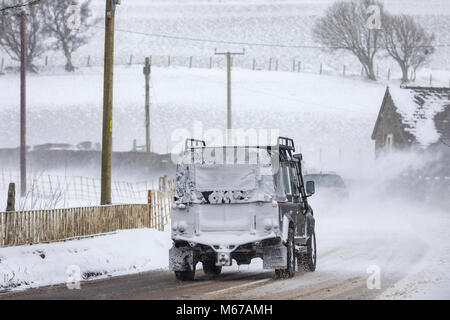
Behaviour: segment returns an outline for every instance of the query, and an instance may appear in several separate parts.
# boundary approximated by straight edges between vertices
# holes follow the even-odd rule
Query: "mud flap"
[[[183,271],[188,270],[188,267],[193,265],[194,257],[193,251],[189,248],[183,247],[178,248],[173,246],[169,251],[169,270],[172,271]]]
[[[265,247],[263,251],[263,269],[282,269],[287,267],[287,247],[281,244],[278,245]]]

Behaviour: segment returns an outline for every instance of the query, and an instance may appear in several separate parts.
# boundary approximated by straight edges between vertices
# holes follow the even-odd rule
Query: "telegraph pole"
[[[146,132],[146,152],[150,152],[151,148],[150,131],[150,79],[151,69],[150,60],[147,56],[147,58],[145,58],[145,65],[143,71],[145,78],[145,114],[146,118],[145,122]]]
[[[20,168],[21,190],[21,195],[23,198],[26,194],[27,187],[26,182],[26,78],[27,58],[26,27],[26,12],[22,10],[20,14],[21,20],[20,24],[21,44],[21,74],[20,79],[21,83],[20,96]]]
[[[243,55],[245,54],[245,50],[244,48],[242,52],[219,52],[215,51],[215,55],[225,55],[227,60],[227,139],[228,143],[232,143],[231,139],[232,119],[231,97],[231,56],[234,55]]]
[[[112,132],[113,124],[112,120],[113,98],[113,79],[114,57],[114,25],[116,4],[120,3],[120,0],[106,0],[105,29],[104,69],[104,84],[103,107],[103,118],[102,141],[102,153],[101,176],[101,205],[111,204],[111,168],[112,146]]]

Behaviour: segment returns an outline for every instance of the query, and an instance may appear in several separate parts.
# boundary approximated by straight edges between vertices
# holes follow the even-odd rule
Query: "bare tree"
[[[0,45],[11,58],[16,61],[20,61],[21,52],[20,29],[20,16],[18,15],[19,11],[15,10],[16,7],[26,7],[20,0],[10,0],[6,6],[4,0],[2,3],[2,8],[7,8],[0,12]],[[27,68],[29,71],[36,72],[36,67],[33,62],[46,50],[45,43],[45,37],[42,31],[43,27],[41,14],[35,5],[27,5],[26,8],[27,15],[26,19],[27,47]]]
[[[384,46],[387,52],[399,65],[402,71],[402,82],[409,82],[409,70],[412,68],[414,72],[426,62],[429,58],[434,53],[435,49],[432,44],[434,40],[434,34],[428,34],[423,27],[418,24],[411,16],[403,15],[387,15],[383,24],[383,40]]]
[[[91,36],[91,27],[98,23],[98,19],[92,18],[92,13],[90,7],[90,0],[83,1],[81,4],[72,0],[47,0],[42,2],[41,9],[42,15],[45,19],[45,23],[44,32],[49,36],[53,38],[52,47],[57,50],[62,50],[66,60],[65,70],[71,72],[75,70],[72,60],[72,54],[82,46],[88,43]]]
[[[331,52],[335,52],[341,50],[349,51],[356,56],[363,66],[367,77],[372,80],[376,80],[374,69],[374,59],[379,49],[378,45],[380,41],[380,30],[368,28],[368,8],[372,5],[378,5],[382,14],[382,5],[376,1],[366,0],[353,0],[351,1],[340,1],[335,3],[329,7],[324,17],[318,19],[313,29],[313,36]]]

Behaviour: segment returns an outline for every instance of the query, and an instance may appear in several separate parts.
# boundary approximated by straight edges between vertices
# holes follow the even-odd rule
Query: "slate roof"
[[[400,116],[405,129],[415,137],[418,144],[425,148],[431,145],[439,142],[450,146],[450,88],[414,87],[388,88],[388,92],[392,98],[397,111]]]

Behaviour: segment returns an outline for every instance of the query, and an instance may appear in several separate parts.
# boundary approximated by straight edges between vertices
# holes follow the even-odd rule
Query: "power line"
[[[1,12],[12,9],[16,9],[24,7],[33,5],[41,1],[42,0],[30,0],[30,1],[20,4],[11,5],[0,8],[0,12]]]
[[[230,45],[249,46],[271,47],[278,48],[306,49],[352,49],[357,47],[343,46],[329,46],[307,45],[294,45],[279,43],[265,43],[253,42],[233,41],[199,38],[155,33],[149,33],[130,30],[122,29],[116,29],[117,32],[140,35],[145,36],[163,38],[177,40],[209,43]],[[408,48],[420,48],[445,47],[450,47],[450,44],[437,44],[435,45],[412,46]],[[378,47],[378,49],[382,49],[382,47]],[[103,29],[102,27],[97,27]]]

